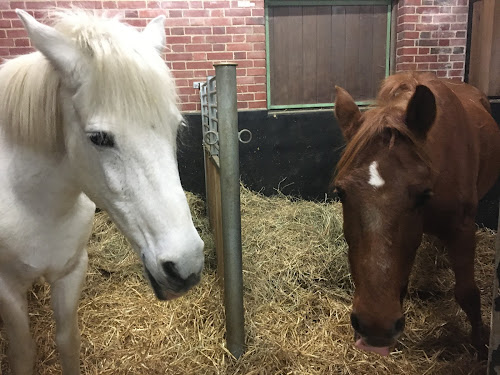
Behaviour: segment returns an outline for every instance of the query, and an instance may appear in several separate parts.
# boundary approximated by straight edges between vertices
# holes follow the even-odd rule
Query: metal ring
[[[244,129],[238,132],[238,138],[240,142],[245,144],[250,142],[252,139],[252,133],[248,129]],[[247,140],[243,140],[242,138],[242,134],[248,134],[248,138]]]
[[[213,145],[218,143],[219,139],[218,134],[218,132],[211,130],[210,130],[206,132],[204,136],[204,140],[205,144],[209,145]],[[212,133],[215,137],[216,138],[212,141],[210,140]]]

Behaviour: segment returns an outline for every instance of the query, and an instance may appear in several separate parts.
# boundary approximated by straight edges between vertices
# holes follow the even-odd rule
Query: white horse
[[[203,243],[194,226],[179,177],[176,158],[176,133],[182,118],[176,104],[177,98],[173,77],[160,55],[165,43],[164,16],[156,17],[141,33],[113,19],[102,18],[79,12],[58,14],[54,27],[41,24],[24,11],[16,10],[38,52],[7,61],[0,69],[0,310],[9,342],[8,356],[13,374],[33,374],[35,349],[29,330],[26,292],[36,279],[43,277],[50,283],[56,328],[56,339],[64,374],[79,374],[80,335],[77,322],[77,307],[87,268],[86,242],[89,236],[96,204],[107,211],[142,259],[146,273],[157,297],[165,301],[180,296],[199,281],[203,265]]]

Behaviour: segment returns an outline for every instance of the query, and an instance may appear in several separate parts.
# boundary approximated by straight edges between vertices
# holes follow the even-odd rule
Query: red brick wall
[[[468,9],[468,0],[400,0],[398,7],[396,62],[396,71],[411,70],[432,71],[441,77],[463,79],[464,71]]]
[[[264,0],[237,1],[233,0],[179,0],[159,1],[141,0],[137,1],[105,0],[48,0],[12,1],[0,0],[0,57],[11,57],[31,51],[30,43],[13,9],[21,8],[29,11],[41,20],[49,8],[73,6],[107,11],[110,15],[119,14],[128,23],[142,27],[151,19],[160,14],[166,15],[167,50],[165,57],[176,78],[183,111],[200,111],[198,92],[193,87],[194,82],[203,81],[207,75],[214,75],[213,63],[224,61],[238,62],[238,104],[240,109],[266,109],[265,27]],[[396,71],[413,69],[435,71],[439,76],[463,78],[465,54],[468,0],[400,0],[397,9]]]

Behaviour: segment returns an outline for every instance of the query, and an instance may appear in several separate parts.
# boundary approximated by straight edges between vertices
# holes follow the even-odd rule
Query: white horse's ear
[[[165,28],[164,23],[166,18],[163,14],[155,18],[151,21],[149,23],[143,31],[142,34],[153,46],[159,53],[162,53],[165,47],[166,43],[166,39]]]
[[[70,84],[74,85],[78,85],[76,74],[79,66],[83,62],[83,57],[81,53],[72,42],[68,38],[52,27],[42,24],[37,21],[30,15],[26,12],[16,8],[16,13],[23,23],[34,46],[37,49],[49,60],[56,70],[62,73],[64,78],[68,79]]]

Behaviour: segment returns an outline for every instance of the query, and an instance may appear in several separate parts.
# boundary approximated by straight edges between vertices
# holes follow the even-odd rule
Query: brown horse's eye
[[[336,186],[334,192],[338,198],[341,202],[344,202],[345,197],[345,193],[344,189],[340,188],[341,187]]]
[[[426,189],[417,195],[415,205],[416,208],[421,207],[426,204],[429,199],[433,196],[433,191],[430,188]]]

